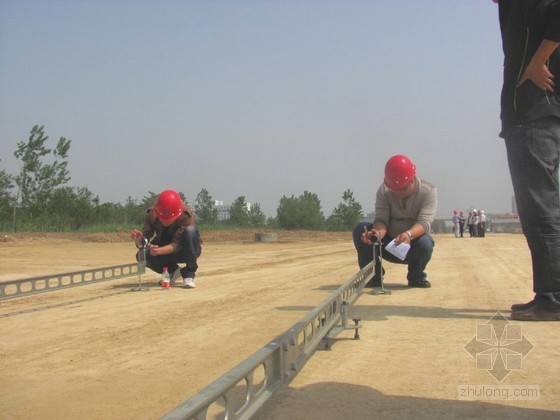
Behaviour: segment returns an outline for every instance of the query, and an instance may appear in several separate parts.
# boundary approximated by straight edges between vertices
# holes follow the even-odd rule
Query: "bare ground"
[[[160,417],[289,328],[358,270],[349,234],[296,233],[281,235],[278,243],[253,243],[254,231],[216,232],[204,236],[205,243],[195,290],[173,288],[165,293],[157,286],[158,276],[151,272],[142,277],[150,292],[131,292],[137,281],[135,277],[0,302],[0,412],[3,419],[54,418],[151,419]],[[262,419],[312,419],[421,417],[442,418],[488,417],[501,418],[559,418],[560,373],[558,323],[510,323],[521,326],[524,337],[534,346],[518,369],[513,370],[499,383],[488,371],[479,368],[464,346],[477,334],[477,325],[486,324],[498,312],[507,316],[510,304],[531,299],[531,268],[525,241],[521,235],[500,234],[479,238],[456,239],[450,235],[435,235],[436,250],[428,271],[432,289],[406,289],[405,267],[386,264],[386,282],[393,295],[375,297],[366,290],[351,309],[351,317],[362,318],[361,340],[353,340],[351,332],[342,334],[330,351],[318,351],[291,384],[279,392],[255,417]],[[133,262],[134,249],[124,232],[107,235],[7,235],[1,243],[0,281]],[[541,394],[536,400],[517,400],[512,397],[480,401],[462,401],[457,388],[467,386],[508,389],[538,385]]]

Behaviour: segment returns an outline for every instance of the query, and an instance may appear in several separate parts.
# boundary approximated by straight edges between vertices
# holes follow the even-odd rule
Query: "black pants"
[[[393,255],[387,252],[383,252],[383,259],[393,263],[408,265],[408,270],[407,279],[409,283],[416,283],[423,280],[426,280],[427,276],[425,272],[426,267],[432,256],[434,245],[432,237],[426,233],[421,236],[411,241],[411,247],[409,252],[404,261]],[[365,227],[369,231],[373,228],[373,223],[364,222],[360,222],[353,231],[353,240],[358,256],[358,263],[360,270],[373,260],[373,246],[365,244],[360,239]],[[383,250],[387,244],[393,240],[388,234],[382,239]],[[379,275],[378,270],[381,264],[376,264],[376,270],[375,275]]]
[[[560,119],[553,117],[547,117],[512,127],[504,133],[509,167],[522,229],[531,252],[534,290],[536,294],[560,293],[560,208],[559,185],[560,143]]]
[[[146,249],[146,266],[156,272],[161,274],[166,266],[170,274],[174,273],[177,268],[179,268],[179,264],[186,263],[185,267],[181,268],[181,276],[184,278],[194,278],[198,267],[197,260],[200,255],[202,250],[200,236],[198,228],[194,226],[188,226],[185,230],[183,235],[180,249],[176,253],[172,254],[154,256],[149,253],[149,249]],[[139,260],[142,249],[136,255],[137,260]]]

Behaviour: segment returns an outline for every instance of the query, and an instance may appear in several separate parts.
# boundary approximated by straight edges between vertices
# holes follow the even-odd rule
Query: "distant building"
[[[229,220],[230,216],[230,206],[224,205],[223,201],[215,201],[214,204],[215,209],[216,208],[217,212],[218,220],[221,221]]]
[[[507,214],[500,214],[496,216],[492,217],[491,226],[492,232],[501,233],[520,233],[522,230],[520,221],[517,213],[509,213]]]
[[[224,205],[224,201],[216,200],[213,207],[217,209],[218,219],[220,221],[230,220],[230,210],[231,206],[229,205]],[[247,212],[251,210],[251,203],[247,202],[246,203]]]

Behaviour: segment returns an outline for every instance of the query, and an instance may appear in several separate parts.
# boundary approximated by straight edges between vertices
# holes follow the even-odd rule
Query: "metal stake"
[[[375,267],[379,262],[379,268],[380,282],[381,286],[379,290],[375,287],[374,287],[371,294],[378,295],[390,295],[392,292],[384,288],[383,272],[382,261],[382,242],[374,235],[373,251],[374,271],[374,277],[375,275]],[[378,252],[378,260],[376,257]],[[377,252],[375,251],[377,247]]]
[[[143,238],[141,247],[139,252],[139,256],[137,264],[138,286],[131,289],[131,291],[149,291],[150,289],[142,286],[142,282],[141,277],[144,272],[145,274],[146,260],[146,252],[147,242],[146,238]]]

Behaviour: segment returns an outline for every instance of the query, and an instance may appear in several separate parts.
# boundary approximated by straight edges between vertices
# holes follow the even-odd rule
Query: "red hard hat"
[[[416,174],[416,167],[406,156],[400,155],[395,155],[388,160],[385,167],[385,174],[384,183],[389,189],[394,190],[402,188],[411,182],[414,178]]]
[[[172,222],[178,218],[184,210],[184,206],[182,201],[179,195],[176,191],[172,190],[164,190],[159,196],[157,202],[155,206],[155,210],[157,214],[159,219],[168,222]]]

